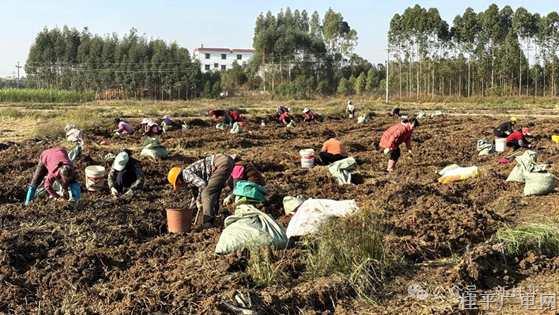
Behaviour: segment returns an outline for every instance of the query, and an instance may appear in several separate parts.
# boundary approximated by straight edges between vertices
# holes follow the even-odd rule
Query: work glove
[[[118,198],[118,190],[116,188],[112,187],[111,190],[111,195],[116,198],[117,196]]]
[[[30,204],[34,197],[36,191],[36,187],[32,186],[29,186],[27,192],[25,201],[24,205],[27,206]]]
[[[234,194],[231,194],[225,198],[223,202],[223,206],[227,206],[231,204],[234,200]]]
[[[127,190],[123,195],[123,197],[128,198],[129,198],[133,197],[134,193],[135,192],[131,189]]]

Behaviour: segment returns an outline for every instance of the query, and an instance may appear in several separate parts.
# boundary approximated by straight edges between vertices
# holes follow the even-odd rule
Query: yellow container
[[[557,143],[559,144],[559,135],[552,135],[551,138],[552,142]]]

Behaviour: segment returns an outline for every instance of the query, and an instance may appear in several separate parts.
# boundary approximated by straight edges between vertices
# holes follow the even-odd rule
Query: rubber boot
[[[34,197],[36,191],[36,187],[33,186],[29,186],[27,192],[25,202],[25,206],[28,206],[30,204]]]
[[[79,184],[80,183],[74,182],[73,183],[69,185],[70,199],[70,201],[74,201],[77,202],[80,200],[81,196],[81,188]]]

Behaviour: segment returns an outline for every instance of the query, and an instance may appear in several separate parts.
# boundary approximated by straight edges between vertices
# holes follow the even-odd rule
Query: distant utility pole
[[[17,71],[17,88],[21,87],[20,86],[20,69],[23,67],[19,64],[21,63],[18,61],[15,67],[16,67]]]
[[[391,49],[387,48],[387,52],[386,69],[385,88],[385,103],[388,104],[389,102],[389,72],[390,50]]]

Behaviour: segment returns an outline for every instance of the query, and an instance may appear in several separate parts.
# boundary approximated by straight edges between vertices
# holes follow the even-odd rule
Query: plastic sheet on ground
[[[488,141],[484,139],[481,139],[477,141],[477,147],[478,155],[481,156],[489,155],[495,152],[493,144]]]
[[[286,234],[290,238],[296,236],[300,236],[315,233],[322,224],[332,217],[343,217],[354,213],[359,209],[355,201],[356,200],[346,200],[340,201],[325,199],[309,199],[300,205],[289,223]]]
[[[460,181],[479,176],[479,170],[477,166],[465,167],[460,166],[455,164],[451,164],[439,171],[439,175],[441,176],[438,180],[441,184],[446,184],[458,181]]]
[[[352,157],[350,157],[345,159],[337,161],[329,165],[328,169],[330,173],[336,180],[339,185],[351,184],[352,172],[356,164],[356,160]]]
[[[284,228],[279,225],[268,215],[259,210],[254,206],[246,204],[236,206],[235,214],[226,218],[224,224],[225,227],[216,246],[215,254],[227,254],[239,250],[266,245],[270,245],[279,248],[287,246],[287,237]]]

